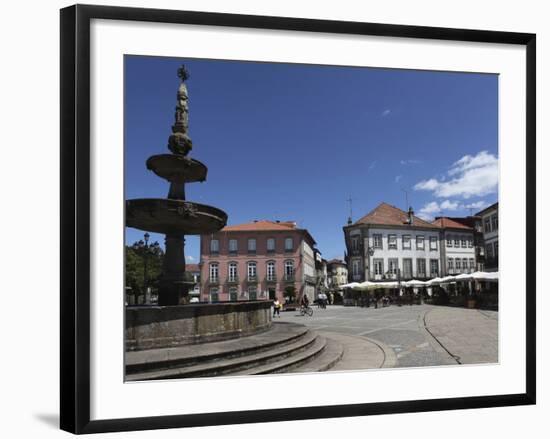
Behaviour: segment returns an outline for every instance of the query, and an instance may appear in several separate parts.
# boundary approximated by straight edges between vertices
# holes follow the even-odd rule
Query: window
[[[498,229],[498,214],[495,214],[491,216],[491,225],[492,231],[497,231]]]
[[[448,272],[451,273],[454,271],[454,263],[453,258],[447,258],[448,268]]]
[[[389,234],[388,237],[388,248],[391,249],[397,249],[397,236],[394,234]]]
[[[403,249],[411,249],[411,236],[409,235],[403,235],[402,238],[402,245]]]
[[[472,238],[468,238],[468,247],[471,248],[473,247],[473,240]]]
[[[238,251],[238,243],[237,239],[230,239],[229,242],[229,253],[232,254],[236,254]]]
[[[382,249],[383,247],[382,239],[382,235],[380,234],[374,234],[373,237],[373,247],[375,248]]]
[[[358,260],[353,260],[352,263],[352,273],[354,277],[360,275],[359,262]]]
[[[213,302],[218,302],[219,300],[219,290],[217,287],[214,287],[210,288],[210,301]]]
[[[248,253],[256,253],[256,240],[255,238],[252,238],[248,239]]]
[[[237,263],[235,262],[230,262],[228,266],[228,281],[231,282],[236,282],[237,280]]]
[[[458,236],[455,236],[454,239],[454,246],[456,247],[460,247],[460,240]]]
[[[494,257],[497,258],[498,258],[498,241],[495,241],[494,244]]]
[[[257,267],[256,262],[248,262],[247,266],[247,270],[248,280],[251,281],[256,280],[257,272]]]
[[[463,257],[462,262],[463,271],[466,272],[468,271],[468,259]]]
[[[424,250],[424,236],[416,236],[416,249],[419,250]]]
[[[491,232],[491,225],[490,218],[488,217],[484,219],[484,232],[486,233]]]
[[[293,251],[294,248],[293,243],[293,238],[290,237],[285,239],[285,250],[286,252]]]
[[[459,258],[457,258],[455,263],[456,267],[456,271],[459,272],[461,271],[461,259]]]
[[[273,238],[268,238],[267,241],[267,252],[271,253],[275,252],[275,239]]]
[[[426,277],[426,260],[424,259],[417,259],[417,276],[420,277]]]
[[[248,295],[249,300],[256,300],[257,298],[257,286],[255,285],[252,285],[248,286]]]
[[[236,287],[230,287],[229,290],[229,295],[230,301],[237,301],[238,299],[238,288]]]
[[[461,246],[464,248],[468,247],[467,246],[467,239],[464,235],[461,239]]]
[[[435,236],[430,236],[429,240],[430,242],[430,250],[437,250],[437,237]]]
[[[446,243],[447,247],[452,247],[453,243],[452,238],[450,235],[447,235],[446,239]]]
[[[472,272],[475,271],[475,259],[473,258],[471,258],[469,259],[470,269]]]
[[[209,272],[210,282],[218,282],[219,274],[219,267],[217,263],[211,263],[209,267]]]
[[[398,269],[398,259],[396,258],[389,258],[388,261],[388,273],[391,275],[397,275]]]
[[[267,280],[270,281],[274,281],[275,279],[275,263],[274,261],[271,261],[267,262]]]
[[[430,274],[433,278],[434,277],[438,276],[439,272],[439,260],[435,259],[431,259],[430,262]]]
[[[408,258],[404,258],[403,261],[403,277],[409,279],[407,278],[412,278],[412,259]]]
[[[487,258],[492,259],[494,254],[493,253],[493,247],[492,243],[490,243],[486,245],[486,250]]]
[[[294,261],[290,260],[286,260],[288,261],[285,261],[285,276],[286,280],[293,280],[294,278]]]
[[[210,253],[213,254],[218,254],[219,252],[219,240],[217,239],[212,239],[210,242]]]
[[[384,270],[383,265],[384,267],[383,260],[384,259],[375,259],[373,260],[374,268],[374,274],[377,275],[382,275],[384,274]]]

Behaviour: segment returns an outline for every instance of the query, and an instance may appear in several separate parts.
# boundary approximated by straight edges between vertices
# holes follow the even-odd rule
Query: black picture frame
[[[508,406],[535,404],[536,398],[536,223],[536,150],[536,34],[322,20],[119,7],[76,5],[61,10],[61,76],[61,224],[61,274],[60,428],[75,434],[137,430],[312,419],[316,418],[362,416],[366,415]],[[307,407],[215,413],[188,414],[122,419],[90,420],[90,188],[90,23],[92,19],[120,20],[314,32],[510,44],[526,46],[526,157],[527,161],[526,228],[526,377],[526,392],[515,394],[328,406]]]

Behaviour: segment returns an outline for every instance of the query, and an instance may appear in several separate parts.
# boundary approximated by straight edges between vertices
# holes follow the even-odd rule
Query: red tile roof
[[[450,218],[444,217],[440,217],[438,218],[431,223],[441,228],[452,228],[459,229],[472,230],[472,228],[465,225]]]
[[[200,272],[200,269],[198,264],[192,264],[186,263],[186,267],[185,265],[186,271],[191,272]]]
[[[239,231],[281,231],[296,230],[296,223],[291,221],[283,221],[279,222],[267,220],[260,220],[249,223],[226,226],[220,232]]]
[[[383,202],[377,206],[377,207],[354,223],[356,225],[364,224],[401,226],[408,225],[408,213],[390,204]],[[413,215],[413,226],[429,228],[435,228],[436,226]]]

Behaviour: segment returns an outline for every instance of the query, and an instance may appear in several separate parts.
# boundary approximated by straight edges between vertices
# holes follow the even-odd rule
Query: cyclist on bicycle
[[[307,309],[309,306],[309,300],[307,294],[304,293],[301,299],[301,307],[305,309]]]

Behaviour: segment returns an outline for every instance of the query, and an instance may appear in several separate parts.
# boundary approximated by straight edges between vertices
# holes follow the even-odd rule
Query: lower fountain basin
[[[164,234],[197,235],[217,232],[227,224],[227,214],[220,209],[210,206],[183,200],[169,199],[134,199],[126,201],[126,225],[141,230]]]
[[[152,170],[156,175],[169,181],[177,184],[193,182],[201,182],[206,180],[207,168],[204,164],[197,160],[189,158],[185,156],[177,154],[162,154],[149,157],[146,163],[147,169]]]

